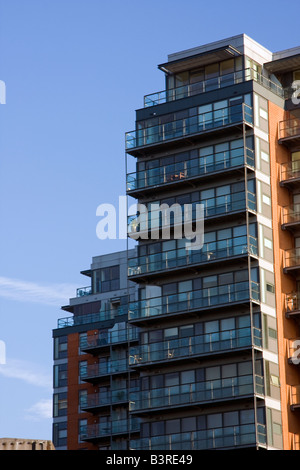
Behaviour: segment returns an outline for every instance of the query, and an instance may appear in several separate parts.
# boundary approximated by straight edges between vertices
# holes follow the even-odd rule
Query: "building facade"
[[[165,76],[165,90],[144,97],[144,108],[136,110],[135,131],[126,133],[127,195],[140,205],[138,213],[128,216],[129,235],[138,241],[136,249],[121,255],[124,273],[124,310],[102,321],[99,301],[111,299],[114,285],[110,284],[111,291],[100,295],[98,280],[102,257],[97,258],[99,266],[93,263],[88,275],[92,277],[92,288],[65,307],[74,316],[54,332],[56,348],[55,379],[68,366],[68,378],[58,382],[54,397],[54,436],[65,435],[61,448],[156,450],[246,449],[299,449],[300,421],[299,369],[297,352],[299,339],[300,223],[300,111],[294,85],[300,78],[300,47],[274,54],[244,34],[220,41],[170,55],[167,62],[159,66]],[[201,205],[204,217],[204,236],[202,249],[191,249],[191,242],[183,231],[179,235],[174,205],[182,209],[188,204],[192,209],[193,229],[197,228],[197,207]],[[173,208],[169,213],[170,231],[165,233],[162,205]],[[126,341],[113,343],[111,333],[125,331]],[[123,404],[112,401],[114,390],[123,391]],[[65,343],[69,351],[60,358],[58,352]],[[65,409],[63,417],[59,415],[62,402]],[[146,208],[147,216],[141,216],[141,207]],[[58,449],[60,442],[53,437],[54,445]],[[100,343],[104,333],[106,344]]]

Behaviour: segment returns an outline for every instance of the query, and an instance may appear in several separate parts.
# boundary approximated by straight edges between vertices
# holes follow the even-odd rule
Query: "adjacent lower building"
[[[158,66],[165,76],[165,90],[144,97],[144,107],[136,111],[135,130],[126,133],[127,191],[128,199],[139,204],[137,213],[128,215],[128,235],[138,241],[134,250],[94,258],[90,270],[82,273],[91,277],[90,287],[81,290],[65,309],[74,315],[61,321],[54,333],[54,443],[56,448],[159,450],[246,449],[299,449],[300,421],[299,328],[300,244],[300,110],[295,86],[300,78],[300,48],[273,53],[244,34],[170,55],[167,62]],[[178,218],[183,221],[187,204],[190,209],[190,221],[195,234],[197,227],[197,208],[201,206],[204,219],[204,234],[202,247],[196,250]],[[167,207],[168,232],[162,207]]]

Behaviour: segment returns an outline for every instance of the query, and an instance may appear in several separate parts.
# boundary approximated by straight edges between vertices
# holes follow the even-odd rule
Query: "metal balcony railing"
[[[80,297],[90,295],[92,294],[92,287],[90,286],[85,286],[87,287],[82,287],[77,289],[76,294],[77,297]]]
[[[132,131],[125,134],[125,142],[126,150],[128,150],[153,144],[161,143],[175,139],[180,139],[185,138],[194,134],[200,134],[204,132],[244,122],[253,125],[253,109],[244,103],[236,105],[228,106],[224,108],[204,113],[200,113],[183,119],[175,120],[171,120],[170,122]]]
[[[130,419],[118,420],[110,422],[106,422],[93,424],[82,427],[80,431],[80,436],[81,440],[91,440],[100,438],[104,437],[108,437],[115,434],[126,434],[135,432],[139,432],[140,426],[140,422],[138,418],[131,417]]]
[[[279,140],[282,140],[289,139],[287,140],[296,139],[298,140],[300,137],[300,119],[298,118],[292,118],[287,120],[279,122]]]
[[[256,446],[258,444],[264,446],[266,445],[266,426],[262,424],[255,424],[245,424],[233,426],[228,426],[221,428],[214,428],[201,431],[193,431],[182,433],[176,433],[172,434],[139,439],[130,441],[130,446],[131,450],[182,450],[204,450],[228,448]]]
[[[92,335],[88,335],[80,338],[80,349],[85,350],[99,348],[112,345],[117,344],[122,342],[133,341],[137,340],[139,336],[138,329],[129,325],[128,328],[124,328],[120,329],[103,331],[97,334]]]
[[[282,184],[291,182],[296,181],[300,178],[300,161],[296,160],[297,161],[291,161],[281,164],[280,181]]]
[[[95,379],[100,378],[104,376],[112,374],[123,373],[128,370],[128,359],[121,358],[123,359],[112,359],[106,362],[102,363],[98,363],[89,365],[85,368],[80,370],[80,376],[81,380],[85,380],[87,381]]]
[[[300,223],[300,204],[293,204],[295,205],[286,206],[282,208],[282,225],[295,225]]]
[[[238,376],[201,382],[192,383],[142,391],[135,393],[130,393],[129,397],[130,401],[130,411],[136,411],[187,405],[191,405],[208,402],[225,400],[254,395],[253,378],[253,374],[248,375]],[[263,395],[263,377],[257,375],[255,378],[256,389],[256,393]]]
[[[58,328],[63,328],[92,323],[101,322],[114,319],[120,316],[127,314],[128,310],[128,305],[121,305],[115,308],[109,308],[101,310],[97,313],[88,314],[69,317],[65,317],[58,320]]]
[[[165,210],[157,204],[158,208],[152,209],[150,208],[147,213],[140,215],[137,214],[128,216],[128,236],[138,235],[141,237],[152,230],[158,230],[183,226],[185,210],[186,206],[177,204],[166,208]],[[252,211],[256,211],[256,195],[248,190],[246,202],[246,191],[239,191],[241,192],[232,193],[201,200],[190,205],[192,222],[197,221],[197,206],[201,205],[202,212],[205,219],[216,217],[224,216],[231,213],[238,212],[248,209]]]
[[[247,235],[233,238],[204,244],[201,250],[187,250],[184,248],[180,248],[157,253],[145,256],[141,256],[129,259],[128,264],[128,276],[142,275],[160,272],[171,269],[175,269],[219,260],[223,260],[246,255],[257,255],[257,238],[249,236],[247,240]]]
[[[177,359],[187,359],[199,355],[218,353],[225,351],[248,347],[252,346],[251,327],[242,328],[227,330],[187,337],[174,339],[166,341],[144,344],[130,348],[129,357],[129,364],[133,366],[159,362],[168,362]],[[256,347],[262,347],[262,333],[261,329],[253,328],[253,342]]]
[[[173,101],[180,99],[189,97],[241,83],[245,81],[254,80],[283,98],[284,94],[284,89],[279,85],[251,68],[246,69],[223,75],[219,77],[185,85],[178,87],[157,92],[144,96],[144,107],[150,107]]]
[[[167,185],[175,182],[179,182],[225,170],[232,169],[239,167],[245,164],[253,168],[255,164],[254,157],[254,152],[251,148],[239,148],[217,153],[203,157],[199,157],[181,162],[175,163],[140,171],[127,173],[127,192],[129,193],[140,189],[144,190],[159,185]]]
[[[287,314],[299,311],[300,313],[300,294],[297,292],[290,292],[292,293],[285,294],[285,309]]]
[[[147,299],[129,303],[129,320],[140,320],[149,319],[163,315],[183,314],[205,308],[206,309],[215,307],[224,304],[226,305],[237,302],[243,302],[251,300],[259,301],[260,295],[260,291],[259,284],[253,281],[251,283],[251,294],[249,291],[249,281],[245,281],[236,283],[212,287],[169,295],[155,297]]]
[[[300,247],[298,248],[294,248],[286,250],[285,249],[284,256],[284,269],[287,270],[295,270],[300,269]]]

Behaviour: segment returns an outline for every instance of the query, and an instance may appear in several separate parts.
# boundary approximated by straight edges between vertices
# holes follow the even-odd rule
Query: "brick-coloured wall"
[[[269,101],[269,126],[270,148],[271,184],[272,211],[273,229],[274,257],[275,282],[278,337],[279,361],[281,392],[282,420],[283,432],[283,441],[284,449],[288,450],[292,449],[293,433],[300,434],[300,415],[290,410],[290,386],[300,383],[300,376],[297,366],[288,364],[287,349],[288,339],[296,339],[299,335],[299,330],[294,320],[285,318],[285,293],[289,293],[295,290],[296,286],[295,281],[292,276],[283,273],[283,268],[284,250],[294,247],[293,237],[289,231],[285,231],[281,229],[281,215],[282,207],[291,204],[291,196],[288,189],[280,187],[280,164],[291,160],[290,153],[286,147],[278,143],[278,123],[283,120],[287,119],[287,113],[281,108]]]
[[[68,431],[67,446],[68,450],[76,450],[83,449],[94,450],[98,448],[88,443],[79,443],[78,438],[79,428],[78,424],[80,419],[88,419],[88,423],[91,424],[94,422],[93,416],[89,413],[79,413],[79,403],[78,401],[80,389],[88,389],[88,393],[93,393],[94,387],[90,384],[85,383],[81,384],[78,383],[79,367],[79,361],[87,360],[91,365],[94,361],[94,358],[90,355],[79,355],[79,333],[74,333],[69,335],[68,336]]]

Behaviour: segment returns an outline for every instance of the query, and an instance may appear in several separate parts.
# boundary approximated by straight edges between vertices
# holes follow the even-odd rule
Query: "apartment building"
[[[129,406],[129,388],[133,390],[136,382],[135,374],[128,375],[128,344],[135,344],[138,338],[136,327],[127,325],[128,315],[128,299],[136,299],[136,287],[127,278],[127,258],[132,253],[126,251],[93,257],[90,268],[81,272],[89,279],[88,286],[77,289],[76,296],[70,300],[69,304],[61,308],[68,314],[58,320],[57,328],[53,330],[54,360],[53,385],[54,389],[53,400],[53,440],[56,450],[82,450],[107,449],[116,442],[118,446],[127,446],[129,431],[138,432],[139,419],[133,419],[130,427]]]
[[[144,96],[144,108],[136,110],[134,130],[126,133],[125,142],[127,175],[126,188],[129,204],[135,201],[139,206],[136,214],[128,214],[128,233],[138,241],[135,250],[93,258],[91,269],[82,272],[92,280],[88,288],[80,290],[65,308],[72,316],[61,320],[54,333],[54,424],[53,441],[56,448],[114,450],[299,449],[300,421],[300,381],[297,351],[299,342],[300,220],[300,109],[293,85],[300,79],[300,47],[273,53],[246,35],[240,35],[169,55],[167,61],[159,66],[165,77],[164,90]],[[197,208],[201,207],[204,218],[203,246],[195,250],[185,232],[179,236],[175,209],[169,211],[170,231],[165,233],[162,205],[172,208],[190,206],[194,230],[197,228]],[[146,207],[146,217],[141,215]]]

